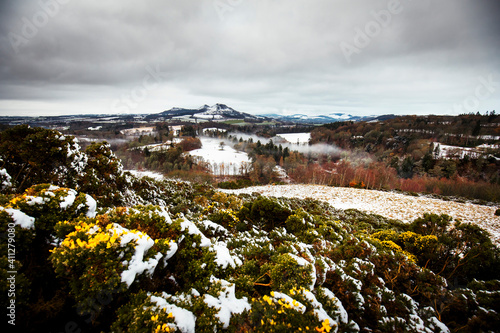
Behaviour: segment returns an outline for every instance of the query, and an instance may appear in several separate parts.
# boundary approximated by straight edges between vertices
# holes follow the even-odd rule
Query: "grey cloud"
[[[147,67],[158,67],[165,74],[157,90],[148,94],[145,104],[165,107],[143,111],[158,112],[173,106],[196,106],[200,100],[230,101],[247,108],[240,111],[276,110],[321,113],[345,111],[368,114],[372,112],[403,113],[447,112],[447,107],[472,93],[478,76],[494,73],[500,68],[498,33],[500,27],[497,17],[498,1],[488,0],[399,1],[401,10],[390,17],[390,23],[369,39],[368,45],[360,48],[347,60],[339,45],[343,42],[354,45],[358,28],[364,31],[367,25],[375,20],[375,13],[387,10],[390,1],[286,0],[233,2],[221,0],[185,1],[180,0],[128,2],[115,0],[99,1],[67,0],[39,31],[15,52],[9,40],[9,33],[22,35],[23,18],[30,20],[41,10],[40,3],[8,0],[1,3],[0,20],[0,114],[8,114],[10,100],[52,100],[67,105],[81,101],[91,104],[92,95],[108,101],[99,106],[100,111],[114,99],[141,84],[148,74]],[[487,109],[500,99],[497,92],[480,106]],[[222,14],[214,7],[218,3],[226,4],[229,9]],[[46,4],[63,0],[41,0]]]

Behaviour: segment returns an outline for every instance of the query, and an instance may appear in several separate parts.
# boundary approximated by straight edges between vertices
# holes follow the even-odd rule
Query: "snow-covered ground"
[[[151,171],[147,171],[131,170],[124,170],[129,172],[133,175],[139,178],[145,177],[149,177],[160,181],[164,179],[164,175],[160,173]]]
[[[492,144],[483,144],[473,148],[447,145],[437,142],[436,142],[434,147],[438,147],[439,154],[435,157],[440,158],[464,158],[466,155],[472,158],[477,158],[481,156],[485,156],[487,154],[487,150],[498,149],[500,145]]]
[[[237,175],[241,174],[241,169],[247,169],[251,166],[251,161],[247,153],[237,151],[225,143],[221,146],[222,140],[215,138],[200,137],[202,144],[202,148],[194,150],[189,152],[190,155],[199,157],[204,161],[210,164],[210,169],[214,175]]]
[[[467,155],[472,158],[478,158],[485,153],[476,148],[472,148],[455,146],[447,145],[439,143],[436,143],[436,146],[440,148],[438,149],[439,153],[437,158],[458,158],[462,159]]]
[[[250,193],[257,192],[266,196],[297,198],[311,198],[329,202],[334,208],[345,209],[351,208],[370,213],[378,214],[388,218],[396,219],[406,222],[410,222],[426,213],[446,214],[464,222],[475,223],[490,233],[494,242],[500,246],[500,216],[495,216],[496,207],[466,203],[447,201],[421,196],[417,197],[399,193],[350,188],[344,188],[315,185],[266,185],[234,190],[220,190],[229,193]]]
[[[164,142],[151,144],[137,147],[130,149],[135,149],[144,150],[146,147],[150,152],[157,151],[166,150],[170,148],[172,144],[176,144],[181,142],[182,140],[179,138],[173,138],[173,140],[171,141],[166,141]]]
[[[199,118],[213,120],[219,120],[224,119],[223,115],[215,114],[209,114],[200,113],[196,114],[192,117]]]
[[[305,144],[309,142],[310,138],[310,133],[282,133],[280,134],[276,134],[276,136],[278,136],[293,144]]]
[[[228,131],[225,129],[223,129],[215,127],[211,127],[209,128],[204,128],[202,132],[205,134],[205,132],[219,132],[224,133]]]
[[[154,127],[142,127],[138,128],[132,128],[121,130],[120,133],[126,135],[135,136],[144,135],[148,135],[153,134],[156,130],[156,128]]]

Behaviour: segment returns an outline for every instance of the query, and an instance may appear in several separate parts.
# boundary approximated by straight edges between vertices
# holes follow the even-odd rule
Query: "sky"
[[[36,116],[82,114],[133,114],[158,113],[173,107],[197,108],[205,104],[224,103],[239,111],[255,114],[302,114],[315,115],[335,113],[358,115],[402,114],[457,114],[473,112],[500,111],[500,1],[496,0],[223,0],[154,0],[134,1],[112,0],[0,0],[0,116]]]

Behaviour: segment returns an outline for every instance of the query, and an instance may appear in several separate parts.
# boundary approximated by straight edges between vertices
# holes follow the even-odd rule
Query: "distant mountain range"
[[[248,120],[246,119],[256,120],[264,118],[235,110],[227,105],[218,103],[212,106],[206,105],[206,104],[197,109],[188,109],[175,107],[169,110],[164,111],[158,114],[154,114],[147,116],[147,119],[163,118],[167,119],[178,118],[185,118],[220,121],[236,119]]]
[[[349,114],[341,113],[333,113],[326,115],[321,115],[315,116],[303,114],[284,115],[274,114],[253,115],[248,113],[238,111],[224,104],[218,103],[212,106],[204,105],[196,109],[192,109],[175,107],[159,113],[151,114],[124,114],[120,115],[112,114],[100,114],[53,116],[27,117],[18,117],[14,116],[0,117],[0,124],[30,124],[34,126],[47,126],[44,124],[61,124],[78,121],[91,121],[97,124],[104,123],[109,123],[143,121],[149,122],[174,120],[189,122],[197,122],[214,121],[221,122],[233,120],[239,120],[254,123],[259,123],[274,120],[281,123],[310,124],[324,124],[342,121],[381,121],[397,117],[394,115],[390,115],[367,117],[354,116]]]
[[[367,117],[354,116],[349,114],[339,113],[331,113],[333,114],[325,115],[313,116],[302,114],[285,115],[271,114],[267,114],[261,115],[265,117],[271,118],[285,122],[301,123],[306,124],[323,124],[342,121],[356,121],[365,120]]]
[[[323,124],[342,121],[356,121],[377,119],[374,117],[363,117],[342,113],[333,113],[326,115],[313,116],[302,114],[285,115],[273,114],[265,114],[257,116],[238,111],[224,104],[218,104],[212,106],[206,105],[196,109],[188,109],[175,107],[157,114],[153,114],[146,116],[147,120],[152,120],[161,118],[168,119],[172,119],[211,120],[216,121],[233,120],[237,119],[254,121],[263,120],[270,120],[274,119],[281,122],[285,122],[305,124]]]

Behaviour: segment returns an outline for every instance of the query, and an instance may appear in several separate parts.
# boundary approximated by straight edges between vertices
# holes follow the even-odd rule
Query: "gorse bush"
[[[50,226],[39,224],[42,231],[51,230],[49,237],[60,241],[41,244],[51,271],[45,273],[66,292],[64,304],[72,304],[73,310],[81,319],[81,325],[103,330],[172,332],[193,330],[201,332],[217,330],[263,332],[290,329],[297,331],[356,331],[366,326],[381,331],[410,330],[425,327],[424,331],[441,331],[449,317],[455,321],[449,325],[458,325],[447,309],[448,302],[457,303],[458,292],[447,289],[445,280],[435,272],[419,265],[420,260],[430,255],[426,248],[436,249],[442,239],[455,231],[444,228],[448,217],[427,216],[407,226],[407,231],[386,229],[367,234],[364,228],[360,230],[341,221],[338,211],[330,210],[321,215],[315,215],[316,206],[306,202],[295,210],[301,201],[275,201],[252,197],[240,198],[224,194],[208,195],[212,200],[203,211],[174,218],[167,208],[158,206],[141,206],[118,208],[95,214],[95,206],[87,203],[88,197],[73,191],[45,185],[27,190],[31,195],[16,195],[3,210],[4,219],[12,221],[19,216],[10,210],[37,215],[34,221],[51,221]],[[283,214],[280,219],[282,226],[270,229],[268,219],[274,215],[258,215],[259,223],[242,232],[220,217],[229,209],[242,209],[255,202]],[[468,280],[475,289],[463,289],[463,293],[473,293],[482,296],[475,299],[477,310],[464,310],[469,316],[462,319],[460,324],[491,327],[476,318],[487,320],[489,315],[480,315],[481,308],[494,308],[497,283],[476,282],[466,274],[461,277]],[[16,230],[29,240],[36,231],[36,222],[29,226],[16,220]],[[26,282],[22,286],[28,290],[34,272],[24,271],[22,265],[19,270]],[[468,251],[478,250],[468,234],[465,241]],[[378,217],[370,221],[378,226],[383,224]],[[498,255],[494,253],[491,264],[498,264]],[[460,267],[459,259],[451,258],[448,265],[454,262]],[[56,222],[53,211],[64,218]],[[480,293],[488,288],[494,293]],[[46,303],[57,302],[54,297]],[[59,307],[59,315],[65,312]]]
[[[248,220],[253,223],[260,225],[267,231],[269,231],[279,226],[283,226],[288,218],[291,214],[291,210],[280,203],[277,199],[260,196],[252,202],[248,202],[243,205],[238,214],[238,217],[242,220]]]
[[[10,200],[0,207],[0,231],[4,234],[14,235],[13,243],[2,242],[2,263],[6,263],[1,268],[2,276],[7,276],[7,271],[13,271],[11,264],[15,264],[16,278],[16,311],[23,320],[17,325],[24,325],[28,327],[37,327],[42,323],[50,322],[56,312],[65,314],[65,307],[71,304],[66,284],[56,278],[56,274],[49,261],[50,251],[57,242],[55,227],[60,221],[95,215],[96,203],[94,199],[87,195],[74,190],[46,184],[34,186],[28,189],[22,194],[10,196]],[[15,260],[11,260],[7,255],[8,244],[15,244]],[[7,295],[7,279],[0,287]],[[7,299],[2,298],[2,305],[6,305]]]
[[[10,176],[10,183],[17,192],[21,192],[35,184],[48,183],[61,186],[75,187],[87,164],[87,156],[81,151],[76,139],[70,136],[65,136],[56,131],[39,128],[32,128],[27,125],[21,125],[0,132],[0,157],[3,161],[3,167]]]
[[[494,331],[499,326],[500,254],[486,232],[474,225],[460,223],[448,217],[428,214],[408,224],[352,210],[334,210],[327,203],[311,200],[265,198],[258,195],[237,196],[216,192],[211,186],[175,181],[138,180],[122,172],[104,146],[95,146],[87,161],[97,160],[114,165],[115,175],[98,174],[109,186],[93,190],[94,177],[87,186],[95,197],[76,189],[46,184],[29,186],[24,192],[0,195],[0,232],[13,234],[16,246],[16,259],[8,257],[7,242],[1,242],[1,293],[8,291],[7,272],[10,264],[16,269],[16,327],[26,332],[64,330],[69,320],[74,331],[133,332],[356,332],[361,331],[400,332]],[[113,193],[123,185],[128,191],[117,196]],[[99,169],[102,162],[96,163],[92,170]]]
[[[161,205],[170,204],[168,201],[170,189],[168,184],[161,186],[146,179],[137,179],[129,173],[123,171],[122,163],[113,152],[107,142],[93,143],[87,147],[85,151],[81,151],[77,139],[71,136],[65,136],[57,131],[39,128],[33,128],[26,126],[17,126],[0,132],[0,160],[2,164],[0,171],[0,177],[2,181],[0,189],[1,193],[21,193],[31,186],[46,183],[63,187],[72,188],[92,196],[98,203],[100,207],[131,206],[138,204],[157,204]],[[194,190],[186,190],[186,200],[191,200]],[[177,207],[178,211],[186,210],[186,207]],[[172,199],[181,201],[182,198],[176,197]]]

